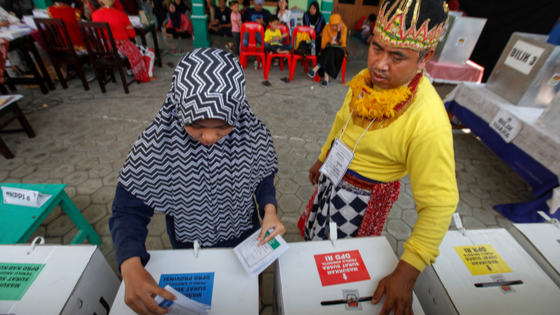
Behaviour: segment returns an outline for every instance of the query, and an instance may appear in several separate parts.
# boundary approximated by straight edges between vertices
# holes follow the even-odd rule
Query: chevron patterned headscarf
[[[174,217],[176,239],[182,242],[193,242],[197,239],[206,247],[238,236],[252,227],[252,214],[256,210],[253,196],[257,186],[266,177],[274,173],[277,168],[277,158],[270,131],[253,113],[248,104],[245,92],[245,77],[242,67],[232,54],[216,49],[205,48],[195,50],[182,58],[173,75],[171,88],[163,106],[154,120],[144,131],[132,147],[119,176],[119,181],[126,190],[149,206]],[[205,146],[188,135],[183,127],[197,120],[213,118],[223,119],[235,128],[227,135],[212,146]]]

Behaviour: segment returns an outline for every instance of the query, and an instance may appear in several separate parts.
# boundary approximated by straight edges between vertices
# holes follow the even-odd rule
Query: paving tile
[[[97,191],[97,190],[103,186],[102,181],[101,179],[88,179],[77,186],[77,193],[80,194],[92,194]]]
[[[51,212],[43,221],[41,224],[42,225],[47,225],[57,218],[62,214],[62,209],[59,207],[61,206],[56,206]]]
[[[74,186],[76,186],[82,183],[88,179],[88,173],[84,171],[76,171],[67,176],[63,178],[63,183]]]
[[[316,187],[314,186],[309,185],[307,186],[300,186],[296,195],[301,199],[304,205],[305,205],[308,203],[314,192]]]
[[[292,178],[295,174],[296,172],[291,166],[287,165],[283,165],[279,164],[278,168],[278,172],[276,175],[276,177],[281,178],[288,179]]]
[[[297,226],[297,224],[300,218],[300,214],[297,212],[293,212],[295,213],[286,213],[282,216],[281,220],[284,225],[286,229],[286,233],[300,233],[300,231]]]
[[[64,155],[64,162],[68,164],[76,164],[81,161],[83,161],[86,157],[86,153],[82,151],[75,151],[68,154]]]
[[[98,164],[90,169],[88,172],[89,178],[102,178],[104,177],[113,171],[113,168],[111,164]]]
[[[405,192],[404,193],[400,193],[399,197],[396,203],[403,209],[414,209],[415,207],[414,199],[409,195]]]
[[[400,220],[388,220],[387,225],[387,232],[397,239],[397,240],[404,241],[410,236],[411,232],[411,228],[404,222]]]
[[[291,156],[295,159],[305,159],[308,153],[308,152],[305,148],[299,147],[294,147],[289,151]]]
[[[73,164],[64,164],[59,166],[58,166],[49,172],[49,177],[52,179],[61,179],[69,175],[73,172],[75,171],[75,165]]]
[[[491,192],[491,198],[498,204],[503,204],[510,203],[512,202],[512,198],[507,196],[500,192],[493,192],[495,191]]]
[[[0,163],[0,170],[8,171],[13,170],[19,167],[24,164],[25,160],[24,158],[18,157],[17,156],[12,159],[8,160],[4,159],[0,161],[2,161],[2,163]],[[1,159],[4,156],[0,156]]]
[[[35,238],[40,236],[45,237],[46,235],[46,226],[41,225],[36,229],[28,239],[26,242],[27,243],[32,243]]]
[[[62,157],[57,157],[51,156],[50,158],[43,160],[40,164],[39,162],[38,167],[37,169],[41,171],[49,171],[55,168],[61,164],[63,163],[63,161]]]
[[[151,219],[151,220],[148,226],[148,235],[153,236],[161,236],[166,230],[166,222],[165,215],[163,214],[155,214]]]
[[[403,210],[402,209],[399,205],[395,203],[391,209],[388,215],[388,219],[401,219]]]
[[[103,178],[103,185],[105,186],[116,187],[118,182],[118,177],[119,171],[114,171],[112,172]]]
[[[46,171],[36,171],[22,178],[22,182],[25,183],[42,183],[49,178],[49,173]]]
[[[464,192],[461,192],[460,195],[460,199],[468,204],[472,207],[479,207],[482,205],[481,198],[480,198],[474,194],[468,191]]]
[[[148,236],[145,243],[147,251],[148,250],[160,250],[164,249],[163,243],[160,236]]]
[[[11,171],[10,172],[10,177],[15,178],[22,178],[30,174],[36,170],[38,166],[28,164],[24,164],[20,166]]]
[[[474,217],[486,225],[496,225],[497,223],[496,219],[493,214],[483,209],[478,208],[474,208],[473,211]]]
[[[100,250],[103,255],[106,256],[110,253],[115,250],[115,248],[112,237],[108,236],[103,236],[102,238],[101,236],[102,242],[102,243],[99,247]]]
[[[7,178],[8,178],[9,174],[9,172],[7,171],[0,171],[0,181],[2,181]]]
[[[470,185],[469,186],[469,191],[480,198],[481,199],[491,198],[490,197],[490,193],[486,190],[482,189],[479,185],[472,184]]]
[[[293,178],[296,183],[301,186],[307,186],[311,185],[311,183],[309,179],[309,171],[300,171],[295,174]]]
[[[55,219],[50,223],[47,226],[47,235],[45,235],[50,237],[53,236],[57,237],[58,236],[62,237],[63,236],[73,228],[75,227],[74,223],[71,220],[67,215],[63,214]]]
[[[38,164],[47,159],[50,157],[50,152],[48,151],[42,151],[35,153],[26,158],[26,163],[29,164]]]
[[[278,205],[279,207],[284,213],[297,212],[302,203],[302,202],[297,196],[293,195],[282,195],[278,200]]]
[[[111,236],[111,235],[108,222],[111,216],[109,215],[107,215],[95,224],[94,228],[98,235],[103,236]]]
[[[76,195],[76,188],[72,186],[66,186],[64,189],[64,190],[69,197],[72,198]]]
[[[473,214],[473,210],[471,206],[464,202],[465,201],[460,200],[457,206],[456,212],[457,212],[462,216],[472,216]]]
[[[106,215],[107,215],[107,211],[105,205],[98,204],[94,204],[89,206],[84,210],[83,209],[82,213],[88,222],[92,225],[96,223]]]
[[[297,159],[293,161],[291,165],[296,171],[306,171],[308,172],[312,166],[310,162],[304,159]]]
[[[161,236],[162,243],[164,247],[164,249],[173,249],[172,244],[171,244],[169,236],[167,232],[163,232]]]
[[[467,229],[473,229],[482,228],[486,228],[486,225],[477,219],[473,217],[467,216],[463,217],[462,218],[463,226]]]
[[[278,191],[279,191],[283,194],[293,194],[297,192],[299,187],[297,183],[292,180],[288,179],[280,179],[276,185],[275,185]]]
[[[396,255],[397,253],[397,240],[387,232],[385,230],[381,235],[386,237],[387,241],[388,241],[392,248]]]
[[[414,225],[416,222],[418,218],[418,214],[417,214],[416,210],[403,210],[402,218],[410,227],[414,227]]]

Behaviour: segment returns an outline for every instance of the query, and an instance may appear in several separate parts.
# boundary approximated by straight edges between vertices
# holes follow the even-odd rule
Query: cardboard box
[[[514,224],[508,231],[536,262],[551,279],[560,287],[560,228],[550,223],[532,223],[528,224]]]
[[[527,253],[505,229],[482,229],[480,230],[467,230],[464,237],[460,231],[448,231],[439,249],[440,255],[432,266],[426,268],[419,277],[415,287],[415,291],[426,313],[437,315],[470,315],[491,314],[496,315],[527,314],[557,314],[560,309],[560,290]],[[485,283],[485,285],[499,281],[513,281],[520,280],[524,283],[518,285],[477,287],[474,284]]]
[[[301,314],[342,314],[347,308],[356,310],[345,304],[322,306],[321,301],[342,300],[345,293],[357,291],[358,298],[372,296],[380,280],[393,271],[398,262],[397,258],[387,240],[383,237],[367,237],[337,240],[335,248],[330,241],[317,241],[311,242],[289,243],[290,248],[277,260],[275,271],[275,295],[278,307],[278,314],[296,315]],[[385,298],[375,306],[368,301],[357,303],[363,309],[362,314],[379,314]],[[416,296],[414,296],[413,310],[415,315],[424,314]],[[366,270],[369,277],[365,277],[364,270]]]
[[[198,252],[198,257],[194,257],[194,250],[161,250],[149,251],[151,258],[145,268],[152,275],[156,282],[161,283],[162,274],[172,277],[186,279],[187,275],[213,273],[213,283],[206,283],[205,288],[212,286],[210,297],[211,307],[209,314],[258,314],[258,278],[251,278],[239,261],[232,249],[203,249]],[[124,302],[125,285],[123,280],[112,308],[111,314],[120,315],[135,314]],[[172,284],[169,284],[176,290],[182,290]],[[196,297],[190,296],[187,292],[186,296],[196,300]],[[184,283],[192,280],[185,280]],[[190,292],[199,292],[195,290]]]
[[[1,245],[0,250],[0,314],[61,314],[65,315],[76,314],[90,315],[95,313],[100,315],[109,313],[110,306],[113,302],[120,284],[119,280],[98,248],[90,245],[52,246],[38,245],[31,251],[31,245]]]

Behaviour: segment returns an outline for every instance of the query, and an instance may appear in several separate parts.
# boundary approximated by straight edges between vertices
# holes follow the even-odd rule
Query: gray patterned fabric
[[[259,183],[277,169],[277,159],[270,131],[253,113],[248,105],[245,90],[245,77],[242,67],[232,54],[221,50],[206,48],[195,50],[182,58],[173,75],[171,88],[164,104],[154,121],[149,125],[132,147],[119,176],[119,181],[125,189],[148,205],[173,217],[175,222],[175,232],[177,240],[183,242],[192,242],[197,239],[206,247],[236,237],[252,227],[252,213],[256,210],[253,195]],[[197,120],[211,118],[224,120],[234,127],[228,135],[211,146],[205,146],[190,137],[184,130],[185,126]]]

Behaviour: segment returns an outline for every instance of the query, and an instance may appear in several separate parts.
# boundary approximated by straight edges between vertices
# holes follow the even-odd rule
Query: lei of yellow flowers
[[[371,120],[375,119],[378,120],[385,118],[395,117],[396,112],[394,108],[399,104],[408,100],[412,93],[406,85],[395,89],[377,90],[371,87],[371,79],[369,71],[365,70],[355,76],[351,81],[347,83],[353,91],[352,101],[349,106],[354,112],[354,114],[364,119]],[[358,97],[362,94],[362,90],[366,92],[361,99]]]

